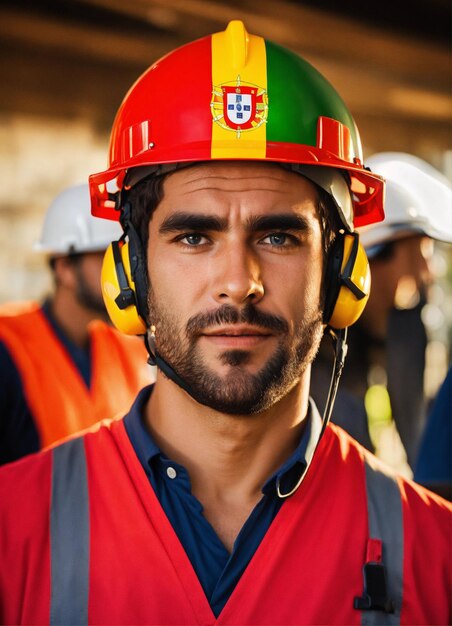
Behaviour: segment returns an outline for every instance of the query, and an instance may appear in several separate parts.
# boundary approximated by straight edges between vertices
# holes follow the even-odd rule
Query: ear
[[[137,306],[138,299],[135,282],[132,278],[129,242],[120,241],[111,242],[105,253],[101,274],[102,292],[105,304],[110,318],[115,327],[123,333],[133,335],[141,335],[146,333],[146,325],[145,321],[138,311]]]
[[[327,287],[324,314],[324,322],[335,329],[343,329],[355,323],[364,309],[369,296],[371,279],[369,263],[364,249],[359,242],[359,237],[357,233],[346,233],[340,232],[337,237],[329,254],[325,279]]]

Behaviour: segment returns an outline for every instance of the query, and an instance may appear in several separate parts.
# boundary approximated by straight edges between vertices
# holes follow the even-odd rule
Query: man
[[[68,188],[53,201],[45,216],[41,238],[36,247],[48,255],[55,287],[52,294],[42,305],[33,302],[5,304],[0,309],[0,463],[10,462],[91,425],[101,419],[110,417],[128,408],[138,390],[151,381],[150,370],[146,363],[145,347],[140,340],[122,335],[105,323],[108,318],[101,294],[100,276],[103,254],[112,237],[118,236],[120,230],[116,223],[91,217],[89,191],[86,184]]]
[[[422,435],[413,479],[443,497],[452,501],[452,366],[450,366],[426,420],[426,425]]]
[[[361,167],[357,132],[343,102],[319,73],[294,54],[247,32],[241,22],[231,22],[226,30],[169,53],[140,78],[125,99],[113,126],[110,169],[90,178],[95,213],[119,217],[126,233],[106,251],[102,284],[109,313],[121,329],[146,335],[149,352],[159,369],[155,386],[142,391],[126,418],[3,471],[0,494],[1,512],[0,557],[4,565],[0,590],[3,622],[122,624],[360,624],[363,618],[378,623],[445,623],[448,618],[448,503],[412,484],[389,476],[343,432],[325,424],[308,398],[310,366],[327,319],[336,328],[337,354],[334,389],[345,351],[343,329],[359,315],[369,287],[367,264],[353,232],[353,220],[362,223],[382,218],[382,180]],[[19,499],[24,484],[41,486],[32,503]],[[105,192],[105,182],[116,177],[121,192],[113,197]],[[428,529],[422,547],[416,539],[418,528]],[[352,201],[348,185],[352,180],[357,194]]]
[[[386,178],[385,221],[362,227],[360,237],[369,258],[372,275],[372,291],[364,313],[349,335],[349,359],[345,368],[341,389],[337,399],[333,420],[344,428],[366,447],[371,447],[367,434],[367,415],[364,408],[364,399],[371,384],[380,383],[382,391],[386,388],[392,414],[406,452],[409,465],[414,468],[420,437],[425,420],[424,372],[427,335],[421,313],[428,300],[428,291],[433,281],[431,262],[434,240],[452,243],[452,189],[447,179],[431,166],[415,156],[403,153],[381,153],[369,157],[366,164]],[[316,402],[322,397],[321,380],[326,377],[327,359],[322,352],[314,367],[315,393]],[[355,408],[349,410],[352,401]]]
[[[387,373],[387,388],[391,404],[392,414],[406,452],[409,465],[414,468],[426,415],[426,400],[424,392],[425,354],[427,343],[427,335],[421,314],[429,299],[429,291],[434,281],[432,262],[434,241],[452,243],[452,188],[449,181],[434,168],[420,158],[404,153],[380,153],[368,158],[369,166],[387,179],[386,220],[378,225],[363,227],[361,238],[370,260],[373,282],[372,294],[365,312],[356,331],[361,331],[362,347],[367,339],[369,367],[376,363]],[[351,367],[347,374],[354,375]],[[357,366],[362,373],[364,368]]]

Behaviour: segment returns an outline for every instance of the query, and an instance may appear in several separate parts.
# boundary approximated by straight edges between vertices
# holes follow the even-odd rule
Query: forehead
[[[219,209],[223,206],[239,205],[254,210],[275,207],[283,207],[287,209],[295,205],[316,205],[317,192],[314,184],[298,174],[284,169],[276,164],[240,161],[212,162],[194,165],[177,171],[167,176],[164,182],[162,208],[166,209],[173,207],[176,211],[183,205],[203,210],[203,205],[208,205],[210,209]]]

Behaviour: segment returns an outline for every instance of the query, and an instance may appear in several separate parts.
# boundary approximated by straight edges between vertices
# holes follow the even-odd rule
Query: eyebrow
[[[261,216],[250,217],[247,221],[247,229],[251,232],[257,232],[269,230],[281,230],[304,231],[309,230],[309,223],[304,217],[291,213],[284,213],[282,214],[273,214]]]
[[[226,218],[210,215],[201,215],[183,212],[176,212],[164,220],[159,228],[159,233],[164,234],[173,232],[196,231],[210,231],[225,232],[228,228],[228,222]],[[253,216],[248,219],[246,223],[246,229],[250,232],[259,232],[269,230],[281,230],[304,231],[309,230],[309,223],[304,217],[290,213],[284,213],[259,216]]]
[[[182,212],[176,212],[164,220],[160,226],[158,231],[162,234],[174,232],[179,232],[188,230],[197,231],[225,231],[227,228],[227,220],[225,219],[210,215],[200,215]]]

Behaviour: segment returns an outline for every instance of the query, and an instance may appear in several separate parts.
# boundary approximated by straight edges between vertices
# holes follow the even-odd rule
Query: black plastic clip
[[[120,291],[118,295],[115,299],[116,304],[120,310],[123,310],[130,306],[135,305],[135,295],[132,289],[130,288],[120,252],[120,241],[115,241],[111,244],[117,280]]]
[[[362,596],[354,598],[354,608],[361,611],[372,610],[382,611],[386,613],[394,613],[395,609],[394,602],[390,599],[388,594],[387,575],[385,566],[381,563],[373,562],[368,562],[363,566],[364,592]]]

